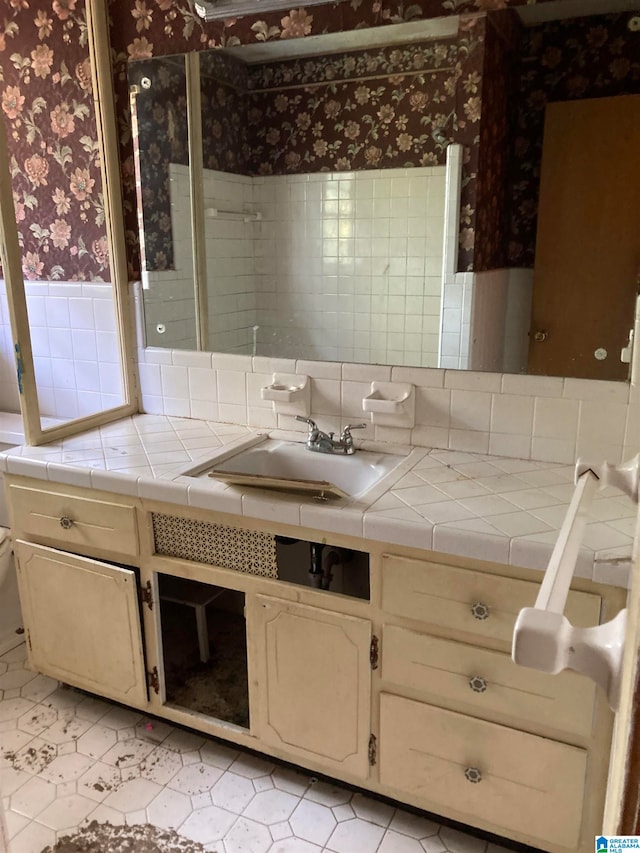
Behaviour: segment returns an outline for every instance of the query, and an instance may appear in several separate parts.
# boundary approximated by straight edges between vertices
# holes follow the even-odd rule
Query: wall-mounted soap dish
[[[363,411],[371,413],[372,421],[374,425],[412,428],[415,423],[415,386],[408,383],[401,383],[372,381],[370,394],[363,398],[362,405]]]
[[[299,415],[308,416],[310,412],[310,385],[308,376],[304,375],[278,374],[274,372],[270,385],[261,388],[261,399],[272,402],[273,411],[279,414]]]

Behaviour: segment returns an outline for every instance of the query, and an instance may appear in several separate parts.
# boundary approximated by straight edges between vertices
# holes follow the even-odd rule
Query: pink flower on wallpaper
[[[354,95],[356,102],[360,105],[364,105],[369,101],[371,93],[369,87],[363,85],[358,87],[355,92]]]
[[[275,145],[279,142],[280,138],[280,130],[272,126],[267,132],[265,139],[269,145]]]
[[[419,112],[423,110],[426,106],[429,99],[429,95],[425,92],[415,92],[410,95],[409,101],[411,108],[412,112]]]
[[[14,198],[14,208],[16,221],[19,222],[23,221],[26,217],[26,209],[24,203],[21,202]]]
[[[77,64],[75,70],[76,77],[80,86],[83,91],[91,91],[92,87],[91,64],[90,60],[88,58]]]
[[[21,111],[25,102],[25,97],[21,93],[19,87],[9,86],[5,90],[2,97],[2,108],[8,118],[12,120],[16,118]]]
[[[464,250],[469,250],[473,249],[475,241],[475,234],[473,228],[463,228],[460,233],[460,247]]]
[[[359,123],[352,121],[348,121],[344,130],[344,134],[347,139],[355,140],[360,134],[361,129]]]
[[[60,20],[67,20],[69,17],[75,10],[77,0],[53,0],[53,10]]]
[[[324,105],[324,111],[327,118],[336,118],[339,114],[341,110],[341,105],[338,101],[334,100],[329,100]]]
[[[173,5],[174,0],[155,0],[160,10],[165,11],[170,10]]]
[[[62,249],[67,247],[71,233],[71,228],[65,220],[56,219],[50,226],[49,230],[53,246],[58,249]]]
[[[126,48],[130,59],[134,60],[137,59],[150,59],[153,55],[153,45],[148,41],[146,37],[140,37],[142,38],[137,38]]]
[[[28,158],[24,162],[24,168],[27,175],[34,187],[47,186],[47,177],[49,170],[49,166],[48,161],[38,154],[35,154]]]
[[[395,111],[391,105],[387,104],[383,104],[380,108],[377,113],[378,117],[383,124],[387,124],[391,123],[395,115]]]
[[[57,187],[52,195],[52,200],[56,207],[56,213],[60,216],[68,213],[71,208],[70,199],[62,189]]]
[[[149,29],[152,22],[153,12],[147,6],[145,0],[135,0],[135,6],[131,11],[131,15],[136,21],[136,29],[139,33],[144,29]]]
[[[62,103],[54,108],[50,113],[50,120],[52,132],[62,139],[70,135],[75,129],[75,124],[73,115],[69,111],[69,107],[67,103]]]
[[[481,113],[481,101],[480,97],[476,96],[469,99],[464,105],[464,112],[469,121],[474,122],[479,121]]]
[[[44,267],[44,263],[40,261],[38,253],[30,252],[26,252],[25,257],[24,255],[22,268],[24,276],[29,280],[36,280],[41,274]]]
[[[370,146],[364,151],[365,160],[368,165],[375,165],[379,163],[382,157],[382,149],[376,146]]]
[[[328,150],[328,143],[323,139],[319,139],[313,142],[313,151],[317,157],[321,157],[325,156]]]
[[[102,269],[109,265],[109,255],[107,239],[102,237],[97,240],[93,241],[92,246],[93,255]]]
[[[42,40],[51,34],[53,21],[44,10],[38,10],[38,11],[34,20],[34,24],[38,29],[38,37]]]
[[[312,29],[313,15],[307,14],[304,9],[292,9],[290,13],[281,20],[282,30],[281,35],[281,39],[297,38],[309,35]]]
[[[0,52],[3,52],[6,48],[6,38],[4,33],[0,33]]]
[[[71,177],[70,184],[70,190],[78,201],[84,201],[92,191],[95,181],[90,175],[88,169],[76,168]]]
[[[413,143],[413,135],[406,133],[401,133],[397,138],[397,145],[399,150],[405,152],[411,150]]]
[[[46,44],[39,44],[31,53],[31,66],[35,76],[44,79],[50,74],[54,56],[53,52]]]

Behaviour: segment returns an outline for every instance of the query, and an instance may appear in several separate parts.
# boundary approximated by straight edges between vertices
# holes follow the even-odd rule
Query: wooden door
[[[248,635],[253,638],[251,651],[259,695],[252,708],[252,718],[257,720],[257,737],[266,743],[295,757],[365,778],[369,773],[368,748],[370,729],[370,691],[371,675],[369,658],[371,637],[370,623],[365,620],[263,596],[254,596],[248,600]]]
[[[528,367],[528,373],[614,380],[627,380],[630,366],[620,361],[620,349],[626,345],[633,324],[635,297],[640,275],[640,229],[637,222],[640,205],[640,180],[638,176],[638,153],[640,149],[640,94],[548,104],[546,111],[541,176]],[[535,333],[547,337],[536,342]],[[596,350],[602,356],[606,350],[606,358],[598,360]]]
[[[136,576],[132,570],[69,554],[19,540],[14,544],[22,608],[27,634],[30,664],[34,669],[72,685],[133,706],[142,707],[147,704],[147,692]]]

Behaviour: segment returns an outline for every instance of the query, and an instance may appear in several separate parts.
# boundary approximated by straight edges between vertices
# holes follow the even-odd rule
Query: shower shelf
[[[216,218],[237,220],[247,222],[258,221],[262,220],[262,214],[258,212],[253,213],[241,211],[236,211],[226,210],[213,207],[205,209],[205,216],[209,219]]]

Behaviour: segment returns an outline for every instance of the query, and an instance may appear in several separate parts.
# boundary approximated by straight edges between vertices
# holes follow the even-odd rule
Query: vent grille
[[[273,578],[278,578],[275,537],[270,534],[246,530],[160,513],[151,513],[156,554],[173,557],[230,569],[241,572]]]

